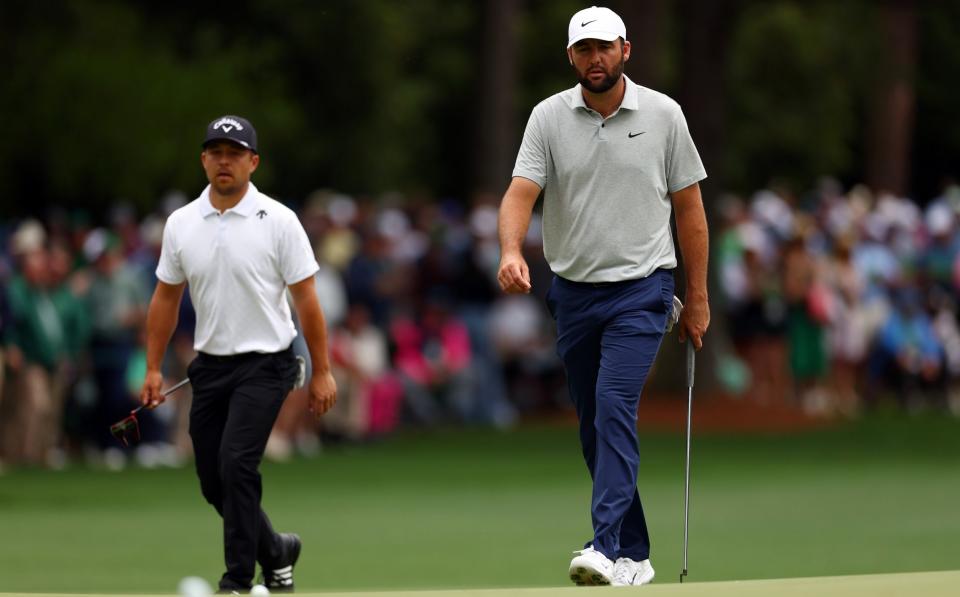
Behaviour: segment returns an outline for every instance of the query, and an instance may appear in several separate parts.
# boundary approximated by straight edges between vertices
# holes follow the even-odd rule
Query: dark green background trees
[[[42,3],[6,1],[0,9],[0,46],[8,62],[0,84],[3,141],[0,145],[0,190],[4,217],[41,212],[51,205],[84,206],[98,211],[123,199],[147,211],[166,190],[182,189],[193,195],[203,182],[197,160],[203,125],[223,112],[246,114],[258,127],[264,159],[258,181],[278,197],[297,200],[318,187],[335,188],[363,196],[394,190],[468,199],[475,193],[503,191],[528,112],[539,99],[574,84],[564,56],[567,21],[583,2],[536,0],[365,0],[241,2],[226,4],[59,0]],[[954,81],[960,68],[960,2],[867,1],[624,0],[609,3],[624,16],[635,51],[627,72],[637,81],[668,93],[681,101],[711,174],[708,191],[750,191],[775,178],[802,189],[825,173],[849,182],[865,181],[925,200],[936,194],[945,178],[958,175],[960,86]]]

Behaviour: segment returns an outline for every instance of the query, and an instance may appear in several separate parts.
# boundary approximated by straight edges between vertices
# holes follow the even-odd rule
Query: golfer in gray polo
[[[672,307],[676,258],[670,224],[671,213],[675,213],[686,278],[685,303],[679,322],[681,340],[690,339],[698,350],[710,321],[707,291],[708,231],[698,182],[707,177],[679,105],[667,96],[634,83],[622,73],[631,50],[622,19],[608,8],[589,7],[575,14],[569,23],[567,55],[580,83],[537,104],[529,119],[510,185],[501,202],[499,229],[502,254],[497,278],[505,293],[528,293],[531,289],[529,270],[521,251],[535,202],[543,190],[543,252],[554,274],[546,303],[557,324],[557,351],[565,365],[570,393],[578,414],[582,452],[593,481],[592,512],[593,536],[570,562],[569,575],[576,584],[640,585],[654,579],[646,521],[637,487],[639,456],[636,427],[640,393],[658,351]]]

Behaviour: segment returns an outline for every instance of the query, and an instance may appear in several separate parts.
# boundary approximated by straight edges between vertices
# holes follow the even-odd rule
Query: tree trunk
[[[889,192],[902,196],[906,195],[909,183],[911,142],[913,134],[915,97],[914,83],[917,49],[917,18],[915,2],[911,0],[888,0],[880,5],[880,26],[886,53],[880,57],[879,78],[873,97],[872,108],[867,132],[866,163],[866,183],[877,192]]]
[[[661,59],[666,43],[667,21],[667,0],[619,0],[611,3],[611,8],[617,12],[623,19],[626,27],[627,37],[631,44],[631,57],[625,68],[625,72],[635,83],[661,91],[662,80]]]
[[[519,143],[519,136],[515,120],[514,99],[517,95],[517,84],[519,41],[517,26],[520,14],[521,0],[486,0],[482,5],[483,30],[481,51],[480,98],[477,126],[478,150],[474,158],[474,189],[481,192],[500,194],[507,186]]]
[[[678,0],[677,5],[677,24],[680,34],[679,87],[678,100],[684,112],[693,138],[709,176],[701,185],[709,217],[713,200],[723,189],[722,155],[726,105],[725,77],[728,43],[735,20],[738,4],[737,0]]]

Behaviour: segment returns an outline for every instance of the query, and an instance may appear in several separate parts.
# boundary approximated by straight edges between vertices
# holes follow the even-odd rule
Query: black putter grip
[[[687,338],[686,365],[686,373],[687,387],[691,389],[694,385],[695,363],[695,357],[696,351],[692,343],[692,339]]]

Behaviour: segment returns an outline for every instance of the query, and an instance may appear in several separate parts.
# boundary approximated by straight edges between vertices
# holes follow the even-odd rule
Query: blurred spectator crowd
[[[395,195],[365,201],[321,190],[305,200],[299,212],[321,266],[315,285],[327,319],[331,354],[339,389],[339,404],[318,423],[306,411],[306,389],[295,390],[285,403],[267,448],[267,457],[282,461],[296,453],[313,454],[332,443],[373,440],[402,426],[461,424],[510,427],[522,416],[568,408],[562,369],[553,349],[552,325],[538,295],[504,296],[496,285],[498,197],[480,197],[468,207],[457,201],[429,201]],[[0,359],[0,463],[58,468],[74,460],[118,470],[133,460],[144,466],[177,466],[191,455],[187,429],[190,395],[187,387],[157,409],[138,415],[141,443],[126,450],[108,433],[109,425],[125,417],[136,405],[146,366],[143,343],[146,310],[156,282],[155,274],[165,218],[188,199],[173,194],[161,201],[159,210],[139,220],[130,208],[114,208],[105,227],[94,227],[85,213],[59,209],[44,219],[0,223]],[[182,379],[192,358],[195,317],[187,292],[163,367],[168,386]],[[551,275],[540,250],[540,231],[535,221],[530,233],[531,266],[538,292],[545,294]],[[293,348],[306,356],[306,345],[299,336]]]
[[[779,189],[759,190],[748,201],[729,195],[718,202],[714,227],[714,266],[722,296],[722,316],[731,345],[718,360],[717,376],[726,388],[759,403],[788,400],[814,415],[850,417],[887,401],[909,412],[927,409],[960,411],[960,336],[956,308],[960,295],[960,187],[951,186],[922,209],[911,200],[857,186],[844,193],[839,183],[825,178],[814,190],[800,197]]]
[[[720,293],[714,296],[713,360],[720,390],[759,403],[786,402],[819,416],[852,416],[885,400],[907,410],[960,408],[960,342],[956,306],[960,290],[960,187],[951,187],[923,209],[909,200],[856,187],[847,192],[829,179],[802,197],[775,188],[756,192],[748,201],[728,195],[712,205],[713,279]],[[330,348],[340,395],[337,406],[318,423],[306,412],[306,389],[295,390],[285,404],[268,445],[267,457],[282,461],[297,453],[310,455],[335,442],[371,441],[404,425],[471,424],[508,428],[520,418],[569,409],[562,367],[554,351],[553,324],[541,302],[552,275],[542,256],[539,220],[535,213],[525,247],[535,292],[505,297],[496,286],[498,197],[480,196],[470,203],[391,195],[366,200],[320,190],[305,200],[298,211],[320,262],[316,288],[327,318]],[[118,470],[133,460],[144,466],[177,466],[191,456],[187,428],[189,388],[139,418],[141,441],[134,449],[121,448],[107,428],[135,408],[146,365],[143,344],[145,314],[153,289],[165,217],[188,200],[175,194],[163,199],[157,211],[140,219],[130,208],[116,207],[104,227],[96,227],[82,211],[56,210],[43,219],[0,223],[0,464],[59,468],[74,460]],[[163,368],[169,386],[183,378],[193,356],[194,313],[187,292]],[[306,356],[306,346],[298,336],[294,349]]]

